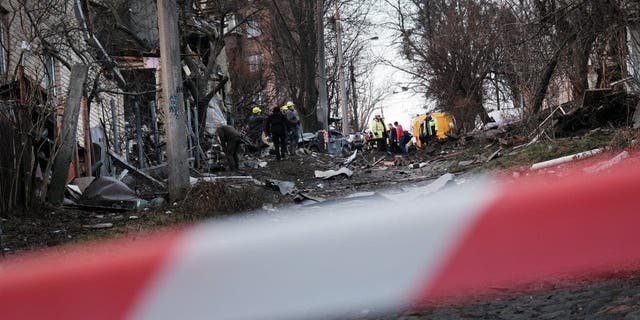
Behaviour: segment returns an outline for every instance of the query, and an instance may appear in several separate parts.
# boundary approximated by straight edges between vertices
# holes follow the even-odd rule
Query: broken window
[[[260,70],[260,66],[262,58],[262,55],[260,54],[253,54],[248,57],[249,67],[249,71],[252,72],[257,72]]]
[[[238,31],[236,27],[237,25],[236,19],[235,15],[232,13],[227,15],[226,15],[224,19],[224,27],[223,32],[225,35],[229,33],[237,33]]]
[[[56,90],[55,83],[56,79],[55,68],[55,60],[52,55],[47,54],[43,55],[44,74],[42,83],[44,88],[48,90],[52,96],[56,96]]]
[[[248,39],[249,38],[253,38],[258,37],[261,35],[261,31],[259,22],[255,20],[251,19],[250,19],[248,20],[247,21],[247,26],[246,30]]]
[[[264,90],[260,90],[262,91],[257,92],[255,96],[255,102],[259,105],[265,105],[266,103],[266,93]]]

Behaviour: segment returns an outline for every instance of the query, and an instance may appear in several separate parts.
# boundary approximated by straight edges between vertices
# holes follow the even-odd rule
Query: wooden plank
[[[115,160],[114,163],[117,166],[130,171],[131,173],[139,176],[143,178],[164,189],[166,188],[166,185],[147,174],[141,171],[134,166],[130,164],[125,160],[121,158],[111,150],[107,150],[107,153]]]
[[[80,102],[83,94],[84,84],[88,74],[88,65],[75,64],[71,70],[71,80],[64,111],[61,130],[60,143],[53,166],[51,182],[48,188],[48,201],[54,204],[60,204],[63,202],[67,175],[73,157],[76,144],[77,127],[80,110]]]

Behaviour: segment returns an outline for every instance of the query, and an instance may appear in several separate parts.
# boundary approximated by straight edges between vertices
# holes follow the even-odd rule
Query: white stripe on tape
[[[208,224],[197,228],[188,234],[174,261],[166,267],[155,284],[150,287],[134,315],[135,319],[226,319],[284,319],[319,318],[367,309],[382,310],[401,307],[411,302],[412,294],[433,276],[449,254],[451,249],[491,198],[485,184],[470,184],[464,187],[452,189],[405,204],[372,201],[363,205],[359,210],[341,208],[340,205],[297,212],[295,208],[281,216],[257,217]]]

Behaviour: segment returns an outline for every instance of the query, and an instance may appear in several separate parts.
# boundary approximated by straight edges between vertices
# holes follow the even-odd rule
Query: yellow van
[[[447,133],[451,132],[455,126],[455,119],[449,114],[445,112],[433,112],[429,114],[436,120],[437,126],[436,134],[439,139],[444,139],[447,137]],[[419,141],[420,131],[420,125],[426,120],[427,114],[421,114],[413,118],[412,123],[413,134],[417,141],[419,147],[421,147],[421,142]]]

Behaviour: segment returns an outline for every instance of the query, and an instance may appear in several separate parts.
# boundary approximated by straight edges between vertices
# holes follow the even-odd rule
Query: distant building
[[[272,20],[264,6],[259,1],[250,1],[246,6],[242,6],[235,12],[227,16],[225,20],[224,35],[227,56],[229,57],[229,71],[233,85],[232,92],[238,118],[242,119],[247,116],[253,105],[259,105],[266,109],[276,105],[276,84],[271,76],[272,56],[270,51],[265,44],[269,41]]]

